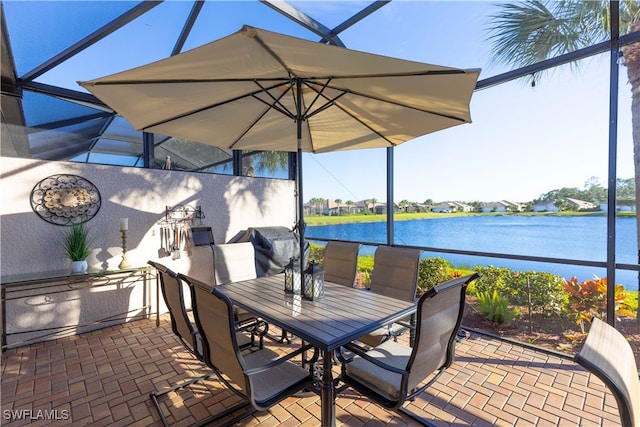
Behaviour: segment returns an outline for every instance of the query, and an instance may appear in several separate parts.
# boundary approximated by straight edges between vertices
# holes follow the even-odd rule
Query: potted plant
[[[73,273],[80,273],[86,271],[87,267],[86,259],[90,253],[89,245],[90,241],[89,231],[84,222],[76,222],[65,233],[63,241],[66,256],[72,261],[71,269]]]

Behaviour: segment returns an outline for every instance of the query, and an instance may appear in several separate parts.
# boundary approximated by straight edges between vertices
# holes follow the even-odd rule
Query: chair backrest
[[[257,277],[255,262],[255,251],[252,242],[240,242],[238,243],[230,243],[226,244],[212,245],[213,253],[215,280],[215,284],[219,285],[246,280],[252,279]]]
[[[598,318],[593,318],[587,338],[581,350],[575,357],[576,362],[580,364],[599,378],[611,391],[615,397],[617,402],[622,424],[625,427],[640,427],[640,381],[636,362],[631,346],[622,334],[613,327]]]
[[[422,251],[418,249],[393,247],[387,246],[379,246],[376,250],[374,256],[374,266],[371,275],[371,282],[370,291],[394,298],[406,301],[414,301],[416,293],[418,278],[419,261]]]
[[[187,313],[184,300],[183,285],[177,274],[162,264],[152,261],[148,261],[148,264],[154,267],[158,271],[160,288],[170,316],[172,330],[177,336],[186,348],[199,358],[203,358],[198,341],[197,332],[193,327]]]
[[[469,283],[478,277],[477,272],[469,275],[449,280],[430,289],[420,298],[418,305],[415,343],[407,367],[409,374],[407,385],[407,390],[411,390],[418,386],[421,382],[435,371],[448,367],[453,362],[455,346],[455,339],[462,320],[465,301],[466,289]]]
[[[324,258],[323,267],[325,274],[325,280],[336,283],[348,286],[353,286],[356,277],[357,269],[358,253],[362,244],[349,242],[329,241],[324,250]]]
[[[244,369],[244,362],[239,352],[236,339],[234,313],[232,304],[228,297],[214,287],[213,292],[200,286],[190,286],[192,298],[195,321],[201,336],[205,363],[214,370],[224,373],[233,383],[240,387],[245,395],[249,395],[248,386],[245,380]]]
[[[214,254],[212,245],[203,245],[199,246],[194,246],[190,248],[188,257],[189,265],[180,268],[180,272],[207,284],[208,284],[212,289],[216,282],[214,270]],[[181,261],[185,262],[186,260]]]

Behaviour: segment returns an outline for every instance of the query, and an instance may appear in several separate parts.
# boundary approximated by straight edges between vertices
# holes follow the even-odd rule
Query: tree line
[[[597,205],[601,202],[606,201],[608,197],[608,190],[600,181],[597,177],[590,177],[584,184],[583,189],[563,187],[559,189],[555,189],[541,195],[537,198],[531,201],[525,203],[524,210],[530,210],[534,204],[547,202],[564,200],[566,198],[571,198],[593,203]],[[630,178],[626,179],[618,178],[616,181],[616,198],[619,204],[626,205],[631,205],[635,204],[635,178]],[[397,203],[400,208],[421,205],[429,210],[435,203],[432,199],[428,198],[422,202],[403,200]],[[315,207],[323,207],[327,199],[314,197],[307,202]],[[345,206],[350,208],[356,205],[356,202],[349,200],[343,203],[342,199],[333,199],[338,206]],[[464,202],[478,211],[484,206],[486,202],[478,201]],[[377,199],[371,198],[362,201],[367,209],[377,204]]]

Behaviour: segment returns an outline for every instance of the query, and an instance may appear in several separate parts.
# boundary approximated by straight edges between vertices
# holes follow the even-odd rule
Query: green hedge
[[[496,291],[509,300],[513,304],[526,306],[530,304],[532,308],[548,313],[560,313],[566,301],[567,295],[563,287],[562,278],[551,273],[528,271],[523,272],[513,271],[507,268],[490,266],[476,266],[475,270],[481,275],[475,282],[475,290],[479,293]]]

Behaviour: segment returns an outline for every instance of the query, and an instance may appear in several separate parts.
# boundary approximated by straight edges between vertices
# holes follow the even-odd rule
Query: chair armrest
[[[264,365],[250,369],[244,371],[245,374],[249,376],[257,374],[263,372],[279,365],[300,354],[307,350],[314,349],[314,356],[312,359],[317,360],[317,350],[312,345],[308,344],[308,345],[303,346],[296,350],[283,356],[276,359]]]
[[[365,351],[359,346],[351,344],[346,344],[344,347],[371,363],[384,369],[400,375],[408,375],[409,373],[407,370],[398,368],[387,364],[377,359],[372,357]],[[347,364],[353,359],[346,361]]]

